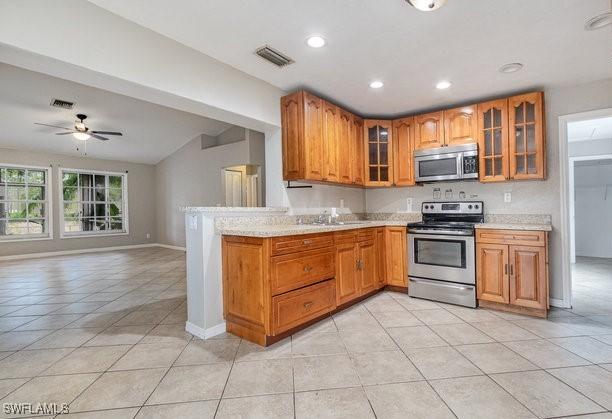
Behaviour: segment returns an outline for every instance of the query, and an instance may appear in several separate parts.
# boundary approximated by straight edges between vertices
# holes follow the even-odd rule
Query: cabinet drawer
[[[359,229],[358,232],[358,241],[361,242],[366,241],[375,240],[376,236],[376,229],[374,228],[369,228],[365,229]]]
[[[336,308],[335,287],[335,280],[332,279],[327,281],[304,288],[272,297],[272,332],[274,336],[322,315],[330,312]]]
[[[503,230],[483,229],[476,229],[476,241],[480,243],[502,244],[515,245],[542,246],[546,246],[546,232],[542,231]]]
[[[293,290],[325,279],[329,279],[335,276],[335,263],[334,247],[319,249],[302,252],[298,254],[290,254],[273,257],[271,261],[271,290],[273,295]]]
[[[325,247],[333,245],[333,234],[313,235],[315,234],[308,234],[304,235],[300,235],[276,237],[271,239],[271,255],[277,255],[286,254]]]

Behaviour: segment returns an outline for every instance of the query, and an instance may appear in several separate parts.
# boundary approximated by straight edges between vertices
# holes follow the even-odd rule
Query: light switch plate
[[[506,192],[505,194],[504,192],[504,202],[507,203],[513,202],[512,201],[512,194],[510,192]]]

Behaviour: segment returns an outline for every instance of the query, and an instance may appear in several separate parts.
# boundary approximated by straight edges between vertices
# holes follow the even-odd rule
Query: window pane
[[[25,170],[23,169],[18,169],[8,168],[6,169],[7,175],[7,182],[16,183],[25,183]]]
[[[79,175],[79,179],[81,188],[86,187],[93,187],[93,177],[95,177],[91,174],[86,174],[80,173]]]
[[[483,126],[486,130],[486,128],[491,128],[491,114],[492,110],[489,110],[485,112],[483,116]]]
[[[63,175],[62,181],[64,186],[70,186],[75,187],[77,186],[78,178],[78,173],[66,172]]]
[[[45,216],[44,211],[44,204],[42,203],[28,203],[27,208],[28,206],[28,218],[42,218]]]
[[[13,201],[21,200],[25,200],[26,198],[26,190],[25,186],[8,186],[7,189],[7,200],[15,200]]]
[[[369,141],[374,142],[378,141],[378,133],[377,126],[376,126],[368,129],[368,137]]]
[[[494,153],[492,148],[491,131],[487,129],[484,133],[484,135],[485,151],[484,149],[485,156],[490,156]]]
[[[5,188],[4,184],[0,183],[0,200],[2,200],[6,199],[6,186]]]
[[[25,202],[9,202],[7,205],[7,218],[14,219],[25,219],[27,214],[26,213],[26,206]]]
[[[372,181],[377,181],[379,180],[378,173],[378,167],[376,166],[372,166],[370,167],[369,168],[369,179]]]
[[[81,195],[80,200],[83,201],[94,201],[95,196],[94,193],[94,189],[92,188],[80,188],[80,193]]]
[[[111,201],[121,201],[122,199],[122,190],[120,189],[109,189],[108,194],[108,200]]]
[[[109,187],[114,188],[122,188],[122,176],[109,176]]]
[[[107,223],[105,219],[96,219],[95,224],[96,231],[97,230],[107,230]]]
[[[106,185],[106,176],[102,175],[95,175],[95,188],[100,187],[104,188]]]
[[[0,219],[0,236],[3,236],[7,234],[7,220],[3,219]]]
[[[81,204],[81,214],[79,214],[83,217],[93,217],[94,215],[94,204],[90,204],[84,203],[86,204]]]
[[[5,182],[6,180],[6,169],[4,168],[0,168],[0,182]]]
[[[524,103],[520,103],[519,105],[515,106],[515,123],[523,123],[524,121],[524,116],[523,109]]]
[[[7,207],[6,203],[2,202],[0,202],[0,218],[7,218]]]
[[[44,200],[45,198],[44,190],[45,186],[29,186],[28,189],[28,199],[31,200]]]
[[[379,141],[382,142],[387,142],[388,140],[388,130],[389,129],[380,127],[380,137]]]
[[[78,196],[78,192],[77,194],[78,189],[75,187],[64,187],[63,190],[63,196],[65,201],[76,201]]]
[[[45,230],[44,226],[45,222],[45,220],[41,219],[37,220],[29,220],[28,225],[28,230],[29,234],[43,234]]]
[[[96,188],[95,191],[95,200],[104,202],[106,199],[106,189],[102,188]]]
[[[388,163],[387,144],[383,143],[382,142],[379,146],[379,164],[383,165],[387,165]]]
[[[119,231],[123,230],[123,226],[122,221],[121,219],[111,219],[110,224],[110,229],[113,230],[119,230]]]
[[[106,205],[104,204],[96,204],[95,207],[95,216],[98,217],[104,217],[107,215],[106,212]]]
[[[524,127],[522,126],[517,126],[516,129],[516,135],[515,139],[516,143],[516,152],[518,153],[522,153],[525,151],[524,134]]]
[[[8,220],[7,229],[6,235],[24,235],[28,234],[28,229],[27,222],[24,220]]]
[[[69,204],[64,204],[64,218],[75,218],[79,217],[79,205],[76,203],[67,203]]]
[[[81,221],[81,231],[93,231],[95,226],[95,222],[94,218],[83,218]]]
[[[75,219],[65,219],[64,222],[64,231],[67,232],[77,232],[82,231],[82,227],[81,220],[77,218],[73,218]]]
[[[44,184],[45,182],[45,172],[43,171],[28,170],[28,182],[31,183],[40,184]]]
[[[501,127],[502,125],[502,113],[501,109],[497,109],[495,108],[493,109],[494,117],[494,127]]]
[[[122,206],[120,202],[115,202],[117,203],[113,203],[109,204],[109,215],[112,216],[120,216],[122,213]]]

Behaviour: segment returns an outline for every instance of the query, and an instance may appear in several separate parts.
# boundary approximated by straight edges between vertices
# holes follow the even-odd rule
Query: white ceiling
[[[190,140],[201,134],[216,136],[228,128],[230,124],[157,105],[106,91],[0,63],[0,147],[23,149],[79,156],[84,155],[75,148],[83,143],[69,135],[61,136],[53,135],[62,130],[34,125],[34,122],[73,127],[76,112],[88,115],[86,122],[90,129],[112,131],[121,131],[124,135],[105,142],[94,140],[87,141],[87,155],[91,157],[154,164],[166,157]],[[54,98],[77,102],[73,111],[51,107],[50,102]]]
[[[612,139],[612,117],[608,117],[606,118],[601,118],[589,120],[568,123],[568,142],[574,142],[607,139]]]
[[[610,54],[611,32],[609,28],[588,32],[583,29],[586,19],[610,9],[610,0],[448,0],[447,5],[432,13],[419,12],[402,0],[277,0],[255,1],[233,0],[216,1],[184,0],[171,2],[166,0],[89,0],[97,5],[153,30],[288,91],[300,87],[306,87],[363,114],[388,116],[459,103],[521,90],[579,83],[608,78],[612,73]],[[280,70],[253,54],[253,50],[267,43],[295,59],[296,63]],[[305,38],[312,33],[323,34],[329,44],[317,50],[306,47]],[[520,61],[526,67],[518,73],[502,74],[497,71],[501,64]],[[453,86],[445,91],[438,91],[433,87],[441,79],[452,80]],[[384,89],[372,90],[367,85],[376,78],[385,82]]]

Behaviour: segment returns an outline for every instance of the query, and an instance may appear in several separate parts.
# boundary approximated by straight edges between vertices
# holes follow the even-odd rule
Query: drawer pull
[[[312,240],[303,240],[302,244],[305,245],[307,245],[312,244]]]
[[[304,266],[303,271],[307,273],[311,272],[313,269],[313,267],[309,266]]]
[[[305,302],[303,305],[304,308],[308,310],[309,309],[312,307],[313,303],[312,301],[308,301],[310,302]]]

